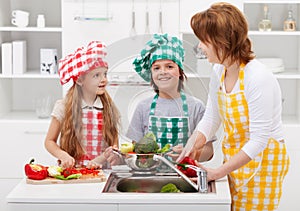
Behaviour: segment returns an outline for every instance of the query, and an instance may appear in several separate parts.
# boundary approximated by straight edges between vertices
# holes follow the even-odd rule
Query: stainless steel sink
[[[165,185],[169,183],[175,184],[180,191],[186,193],[195,193],[198,191],[187,182],[176,174],[165,174],[143,175],[137,175],[130,173],[118,173],[114,172],[110,174],[110,175],[102,192],[107,193],[133,192],[144,193],[160,193],[161,188]],[[215,193],[216,191],[214,182],[209,182],[208,187],[208,193]]]

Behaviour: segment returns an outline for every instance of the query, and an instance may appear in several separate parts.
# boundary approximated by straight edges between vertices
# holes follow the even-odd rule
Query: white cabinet
[[[287,175],[285,178],[283,185],[283,193],[279,207],[278,211],[284,211],[288,210],[292,211],[296,211],[300,210],[299,196],[296,194],[296,190],[300,189],[299,177],[300,173],[299,163],[300,159],[300,153],[299,130],[299,126],[295,125],[291,126],[290,125],[286,126],[285,124],[285,134],[286,138],[287,148],[290,158],[290,167]]]
[[[49,121],[43,120],[18,120],[14,121],[12,120],[6,121],[0,120],[1,138],[1,144],[2,152],[0,158],[3,162],[2,163],[2,169],[6,169],[3,171],[1,171],[0,179],[5,178],[24,178],[24,168],[25,164],[29,162],[31,158],[35,158],[36,163],[51,165],[55,165],[56,161],[54,157],[49,154],[46,150],[44,146],[44,142],[47,130],[49,125]]]
[[[293,124],[300,125],[300,100],[299,96],[300,90],[300,52],[299,44],[300,38],[299,25],[297,31],[291,32],[283,31],[283,25],[284,21],[287,17],[289,8],[292,10],[297,23],[300,23],[300,1],[293,0],[287,1],[279,1],[281,0],[273,1],[269,0],[261,1],[248,0],[244,2],[244,11],[249,23],[249,29],[250,27],[249,35],[253,43],[253,48],[258,58],[282,58],[284,66],[284,71],[280,73],[276,73],[275,75],[278,79],[281,86],[283,102],[283,120],[285,124]],[[271,14],[272,27],[272,31],[268,32],[262,32],[258,31],[258,23],[263,17],[263,7],[267,5]]]
[[[50,1],[44,0],[30,0],[26,1],[18,0],[2,0],[0,3],[0,44],[6,42],[12,42],[18,40],[26,40],[27,67],[26,72],[22,74],[8,76],[3,74],[2,65],[0,65],[0,98],[1,103],[0,108],[0,120],[7,119],[18,119],[23,120],[25,115],[27,120],[28,119],[38,120],[34,112],[35,110],[35,100],[44,96],[50,96],[53,101],[62,97],[62,89],[57,75],[40,75],[40,48],[52,48],[57,49],[58,54],[58,58],[60,58],[62,49],[61,36],[61,1],[59,0]],[[28,28],[16,27],[11,24],[11,12],[14,10],[22,10],[30,12]],[[38,14],[44,14],[46,21],[46,28],[36,28],[36,21]],[[0,58],[0,64],[2,64],[2,62]]]
[[[8,205],[6,201],[6,197],[9,193],[9,192],[13,190],[13,188],[22,180],[20,179],[4,179],[0,178],[0,188],[1,186],[0,195],[0,210],[3,211],[7,211],[8,209]]]

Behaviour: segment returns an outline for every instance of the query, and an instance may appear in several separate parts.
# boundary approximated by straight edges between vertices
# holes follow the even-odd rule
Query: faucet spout
[[[197,173],[197,184],[196,184],[192,181],[173,164],[168,160],[166,158],[159,155],[154,155],[153,158],[155,160],[160,160],[167,165],[177,173],[187,182],[196,190],[201,193],[207,193],[208,191],[208,187],[207,176],[206,171],[205,171],[202,169],[195,166],[188,165],[187,167],[194,169]]]

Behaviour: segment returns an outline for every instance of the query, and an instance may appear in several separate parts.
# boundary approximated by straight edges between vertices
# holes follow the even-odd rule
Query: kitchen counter
[[[110,210],[118,211],[135,210],[143,209],[143,211],[150,210],[163,210],[167,209],[180,210],[185,209],[189,206],[189,211],[198,210],[201,208],[205,208],[205,210],[230,210],[230,193],[227,178],[223,178],[223,179],[216,181],[216,193],[201,194],[199,193],[101,193],[106,183],[63,184],[37,185],[26,184],[26,180],[24,178],[7,196],[8,207],[10,211],[23,210],[21,211],[32,210],[52,210],[56,208],[65,208],[73,211],[85,209],[94,210],[104,209],[105,211]],[[106,172],[106,176],[108,176],[110,172]]]

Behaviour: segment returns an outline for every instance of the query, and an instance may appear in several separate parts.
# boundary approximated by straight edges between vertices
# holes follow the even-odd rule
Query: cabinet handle
[[[38,134],[45,134],[48,132],[44,131],[24,131],[25,134],[33,135]]]

